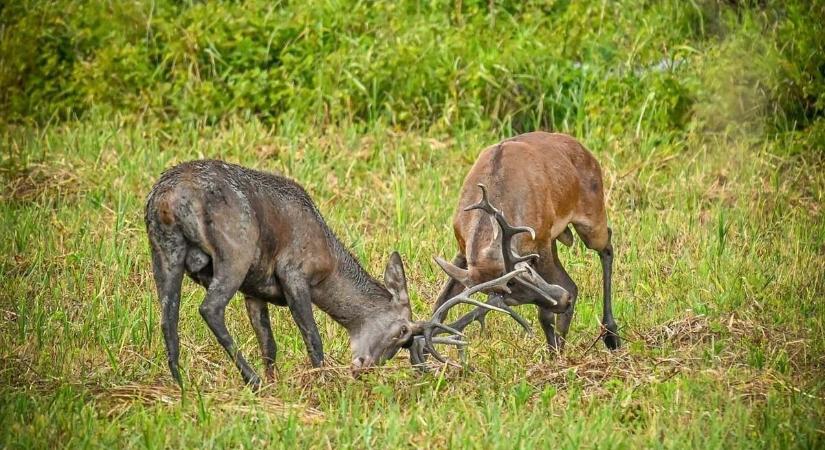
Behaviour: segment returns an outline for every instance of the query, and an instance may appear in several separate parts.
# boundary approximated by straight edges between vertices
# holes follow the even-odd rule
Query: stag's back
[[[227,254],[249,253],[253,259],[252,275],[268,276],[272,273],[277,258],[292,257],[313,264],[332,266],[333,255],[340,245],[334,237],[308,195],[300,185],[287,178],[219,161],[199,160],[180,164],[166,171],[149,194],[146,207],[146,224],[151,242],[172,253],[182,236],[187,246],[195,246],[212,258]],[[304,258],[308,254],[314,255],[312,259]]]
[[[483,262],[497,255],[483,255],[493,235],[494,227],[486,214],[478,210],[464,211],[466,207],[477,202],[480,195],[476,185],[480,183],[487,185],[491,202],[499,207],[510,222],[533,228],[536,232],[535,241],[526,235],[517,236],[514,243],[517,251],[523,254],[534,253],[564,231],[570,222],[604,215],[603,192],[601,169],[593,155],[580,143],[568,135],[555,133],[533,132],[514,137],[484,149],[465,179],[453,223],[456,237],[470,265],[484,266]]]

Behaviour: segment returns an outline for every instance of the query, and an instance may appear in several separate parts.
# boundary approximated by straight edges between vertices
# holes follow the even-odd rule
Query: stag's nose
[[[362,373],[372,365],[372,360],[369,358],[359,357],[352,359],[352,365],[351,370],[353,378],[358,378]]]

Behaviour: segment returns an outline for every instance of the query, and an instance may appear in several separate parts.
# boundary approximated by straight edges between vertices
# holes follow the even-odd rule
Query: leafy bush
[[[154,114],[168,119],[217,121],[228,115],[251,114],[274,124],[285,115],[299,118],[310,127],[339,122],[384,122],[400,127],[503,125],[513,130],[606,127],[617,130],[638,130],[640,125],[662,129],[682,129],[696,113],[710,125],[729,122],[708,119],[736,102],[714,104],[718,93],[731,97],[730,77],[744,79],[748,92],[760,91],[760,120],[769,112],[781,122],[803,126],[823,112],[823,7],[796,3],[746,6],[670,1],[630,8],[619,2],[459,2],[435,1],[427,3],[319,1],[298,3],[257,0],[237,2],[52,0],[22,2],[4,6],[0,27],[0,109],[7,120],[78,116],[95,107],[133,114]],[[698,61],[698,49],[708,49],[714,60]],[[718,69],[732,60],[739,64],[730,70]],[[748,67],[761,65],[764,70],[752,75]]]

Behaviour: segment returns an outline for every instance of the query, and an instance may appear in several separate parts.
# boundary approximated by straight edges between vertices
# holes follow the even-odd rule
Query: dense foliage
[[[502,125],[516,130],[600,126],[619,132],[624,128],[680,129],[694,117],[713,127],[763,120],[782,129],[805,127],[825,112],[825,6],[820,2],[647,1],[643,2],[495,1],[367,2],[327,1],[298,2],[257,0],[239,2],[64,0],[25,0],[4,3],[0,24],[0,112],[11,120],[80,117],[95,108],[181,120],[216,120],[243,112],[273,123],[288,115],[311,125],[381,121],[399,127]],[[619,123],[616,115],[633,118]]]
[[[543,0],[364,1],[0,0],[0,448],[102,447],[107,448],[825,448],[825,114],[825,4],[820,0]],[[146,195],[163,170],[185,159],[218,158],[291,176],[305,186],[332,229],[372,274],[380,275],[392,249],[403,256],[415,318],[426,317],[445,279],[431,257],[452,257],[457,249],[450,224],[461,182],[480,150],[513,134],[538,128],[572,133],[592,151],[602,166],[614,249],[613,306],[625,346],[611,353],[598,342],[602,287],[598,257],[577,239],[572,247],[561,246],[560,257],[580,291],[565,353],[547,353],[542,332],[527,337],[510,321],[496,316],[467,328],[469,369],[443,366],[426,375],[411,370],[405,352],[356,381],[349,374],[351,355],[346,331],[316,309],[328,367],[311,370],[303,341],[287,308],[270,308],[278,354],[279,379],[256,395],[241,386],[239,374],[197,312],[205,291],[184,281],[180,313],[181,363],[186,390],[182,393],[169,377],[143,217]],[[227,308],[227,324],[239,348],[259,371],[263,364],[240,295]],[[518,311],[537,327],[535,307],[521,306]]]

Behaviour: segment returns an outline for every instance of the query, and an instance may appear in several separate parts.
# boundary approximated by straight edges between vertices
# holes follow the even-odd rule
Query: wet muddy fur
[[[262,382],[237,348],[224,323],[225,307],[238,290],[245,295],[246,309],[261,350],[268,378],[273,378],[277,349],[269,320],[268,305],[288,306],[303,336],[312,366],[323,365],[323,348],[311,308],[316,305],[348,329],[359,362],[379,362],[384,356],[395,353],[400,345],[388,334],[395,333],[410,322],[410,311],[400,258],[394,253],[389,268],[402,275],[395,278],[392,293],[363,269],[329,229],[305,190],[293,181],[281,176],[257,171],[224,162],[207,160],[183,163],[166,171],[148,195],[145,220],[151,248],[153,272],[161,305],[162,329],[172,376],[180,384],[178,325],[181,285],[184,273],[207,290],[199,311],[205,322],[239,369],[245,382],[257,388]]]

